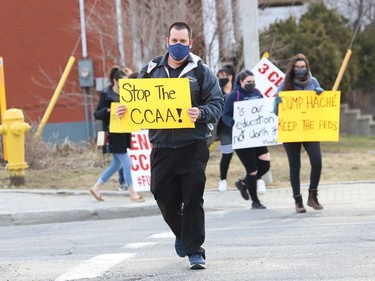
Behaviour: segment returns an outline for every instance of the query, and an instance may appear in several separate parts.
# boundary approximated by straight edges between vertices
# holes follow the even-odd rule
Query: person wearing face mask
[[[224,192],[227,190],[227,182],[226,180],[229,167],[233,155],[232,142],[232,137],[231,132],[232,128],[225,125],[221,118],[220,118],[217,125],[216,135],[219,137],[220,143],[221,152],[222,152],[220,163],[220,180],[218,188],[219,191]],[[217,76],[222,93],[224,97],[224,102],[229,95],[233,89],[233,81],[234,73],[233,69],[229,66],[225,66],[217,72]]]
[[[222,94],[215,74],[202,61],[199,57],[189,51],[193,44],[191,27],[183,22],[175,22],[169,28],[166,43],[168,50],[162,57],[155,58],[145,65],[140,72],[138,78],[189,78],[191,99],[192,105],[186,112],[191,121],[195,123],[195,128],[161,129],[149,129],[149,139],[153,146],[151,154],[151,190],[164,219],[175,236],[175,250],[178,256],[182,257],[189,256],[189,269],[202,269],[206,268],[205,250],[202,246],[205,239],[205,216],[203,206],[203,197],[206,179],[205,171],[209,157],[207,142],[211,134],[208,124],[217,122],[222,113],[224,103]],[[127,111],[126,105],[119,105],[116,111],[120,119]],[[202,67],[202,71],[195,71]]]
[[[318,193],[318,187],[320,179],[322,167],[322,157],[321,153],[320,142],[295,142],[285,143],[284,141],[283,145],[288,158],[290,179],[295,203],[295,208],[297,213],[306,213],[306,210],[303,203],[300,186],[301,151],[301,147],[303,146],[307,153],[310,160],[311,167],[310,176],[309,194],[308,196],[307,205],[316,210],[322,210],[323,206],[319,202],[317,197]],[[282,102],[281,98],[279,96],[279,91],[308,90],[314,90],[318,96],[324,92],[316,78],[312,76],[308,60],[304,54],[298,54],[292,58],[287,67],[284,81],[279,85],[275,99],[275,106],[274,110],[277,115],[278,111],[278,104]]]
[[[98,201],[104,201],[100,193],[101,186],[107,182],[111,176],[122,168],[123,176],[126,185],[127,185],[131,200],[137,202],[143,202],[144,198],[138,194],[133,188],[131,173],[131,163],[129,155],[127,151],[131,144],[131,134],[125,133],[110,133],[109,130],[111,103],[114,102],[119,102],[119,79],[125,78],[126,76],[125,72],[117,67],[113,67],[110,72],[109,77],[110,85],[104,89],[99,99],[96,111],[94,113],[95,120],[101,120],[103,129],[108,135],[108,142],[103,148],[103,153],[112,153],[112,161],[111,163],[99,178],[95,184],[89,189],[89,193]]]
[[[245,181],[246,189],[240,190],[242,195],[247,201],[249,192],[252,202],[252,209],[267,209],[259,200],[257,192],[257,179],[261,178],[270,168],[270,156],[267,147],[249,147],[251,148],[235,149],[235,151],[246,171]],[[234,89],[226,99],[222,119],[225,125],[232,128],[235,122],[233,118],[234,102],[255,99],[264,98],[260,92],[256,87],[254,74],[250,70],[245,70],[239,73]],[[244,193],[247,195],[247,199],[245,198]]]

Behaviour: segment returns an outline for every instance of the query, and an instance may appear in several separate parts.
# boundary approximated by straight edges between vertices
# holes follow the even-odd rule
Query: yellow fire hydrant
[[[10,185],[19,186],[25,184],[25,169],[29,167],[25,161],[25,133],[31,129],[31,126],[27,123],[24,122],[24,116],[22,110],[13,108],[5,111],[3,117],[3,123],[0,127],[0,134],[3,134],[3,137],[6,142],[7,163],[6,167],[10,174]]]

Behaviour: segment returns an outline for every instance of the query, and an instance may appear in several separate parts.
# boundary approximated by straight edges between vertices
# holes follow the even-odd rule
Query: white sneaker
[[[265,194],[266,192],[266,187],[265,183],[262,179],[258,179],[260,180],[257,180],[257,190],[258,194]]]
[[[221,192],[225,192],[227,189],[227,184],[226,180],[221,180],[219,183],[218,190]]]

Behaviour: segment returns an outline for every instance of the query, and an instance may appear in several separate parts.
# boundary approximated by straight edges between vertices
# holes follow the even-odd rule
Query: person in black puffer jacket
[[[203,206],[203,197],[206,180],[205,170],[209,156],[207,142],[211,134],[212,123],[216,123],[221,115],[224,104],[222,94],[215,74],[202,61],[199,57],[190,52],[193,42],[191,28],[184,22],[175,22],[169,27],[166,42],[169,51],[159,58],[155,58],[143,67],[138,78],[188,78],[190,85],[191,107],[186,110],[188,117],[194,124],[195,128],[150,129],[148,135],[153,146],[151,154],[151,192],[153,193],[163,217],[175,236],[175,249],[178,256],[182,257],[189,256],[189,269],[206,269],[205,250],[202,246],[205,239],[205,216]],[[125,103],[117,107],[118,118],[124,116],[128,109]]]

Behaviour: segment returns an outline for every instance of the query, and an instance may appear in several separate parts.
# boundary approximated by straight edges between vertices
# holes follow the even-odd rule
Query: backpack
[[[205,68],[204,68],[201,60],[198,61],[198,62],[198,67],[194,69],[193,69],[195,77],[197,78],[197,80],[201,93],[204,77]],[[152,74],[161,60],[163,56],[158,56],[149,62],[148,65],[147,71],[144,75],[143,78],[151,78]]]

